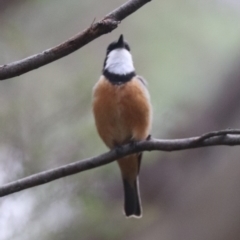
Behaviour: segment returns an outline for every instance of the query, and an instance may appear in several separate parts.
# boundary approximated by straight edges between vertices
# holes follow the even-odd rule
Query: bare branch
[[[0,187],[0,197],[29,188],[50,182],[57,179],[74,174],[104,165],[112,162],[120,158],[133,153],[145,151],[159,150],[162,151],[173,151],[204,147],[210,146],[223,145],[233,146],[236,145],[240,145],[240,130],[223,130],[221,131],[210,132],[198,137],[194,137],[181,139],[165,140],[154,139],[150,138],[149,140],[142,141],[125,145],[103,154],[96,157],[85,159],[53,169],[35,174],[10,183],[4,185]]]
[[[227,130],[214,131],[204,134],[197,139],[197,142],[200,142],[205,140],[206,139],[217,136],[224,136],[228,134],[236,135],[240,135],[240,130],[236,129],[225,129]]]
[[[124,4],[110,13],[103,19],[95,23],[91,24],[91,26],[82,32],[73,37],[66,41],[50,49],[46,50],[41,53],[33,55],[24,59],[0,66],[0,80],[3,80],[18,76],[35,69],[57,60],[72,53],[102,35],[108,33],[117,28],[121,20],[122,20],[137,10],[145,4],[152,0],[130,0]]]
[[[107,15],[106,18],[113,19],[116,21],[121,21],[136,11],[141,7],[146,4],[146,3],[152,1],[150,0],[133,0],[129,1],[124,4]]]

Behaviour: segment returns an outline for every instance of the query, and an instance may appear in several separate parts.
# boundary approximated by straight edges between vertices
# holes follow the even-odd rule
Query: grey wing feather
[[[147,86],[148,85],[146,80],[141,76],[137,75],[139,76],[136,76],[138,80],[139,79],[146,88]]]

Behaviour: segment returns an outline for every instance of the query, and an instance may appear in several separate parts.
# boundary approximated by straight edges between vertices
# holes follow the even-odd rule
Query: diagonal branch
[[[222,130],[207,133],[201,136],[181,139],[165,140],[153,139],[137,142],[133,144],[128,144],[116,149],[110,151],[96,157],[90,158],[65,165],[60,167],[35,174],[10,183],[4,185],[0,187],[0,197],[1,197],[29,188],[47,183],[55,180],[60,178],[105,165],[130,154],[145,151],[159,150],[162,151],[173,151],[182,150],[212,146],[221,145],[226,145],[231,146],[240,145],[240,130]]]
[[[108,33],[117,28],[120,21],[136,11],[145,4],[152,0],[130,0],[124,4],[107,15],[101,20],[97,22],[92,24],[91,26],[75,36],[60,44],[59,45],[39,53],[18,61],[3,65],[0,65],[0,80],[3,80],[18,76],[40,67],[57,60],[68,55],[82,47],[102,35]]]

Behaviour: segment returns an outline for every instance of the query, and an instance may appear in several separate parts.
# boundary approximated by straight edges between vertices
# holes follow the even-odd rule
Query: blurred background
[[[123,21],[118,29],[97,39],[78,51],[62,59],[36,70],[15,78],[0,82],[0,185],[32,174],[106,152],[106,148],[98,136],[94,124],[91,108],[92,89],[100,75],[107,45],[123,33],[130,44],[137,72],[148,80],[154,113],[152,135],[156,138],[180,138],[198,135],[208,131],[229,128],[240,128],[240,3],[236,0],[162,0],[149,3]],[[139,220],[125,218],[122,213],[123,195],[120,174],[116,163],[85,172],[4,197],[0,199],[0,240],[28,240],[32,239],[51,240],[77,239],[96,240],[121,239],[134,240],[156,239],[167,240],[240,240],[240,147],[212,147],[203,149],[181,151],[169,153],[159,152],[144,153],[140,177],[140,181],[143,210],[143,218]],[[0,64],[5,64],[42,51],[56,45],[89,26],[95,18],[100,19],[115,8],[122,4],[124,0],[79,1],[49,0],[51,1],[0,0]]]

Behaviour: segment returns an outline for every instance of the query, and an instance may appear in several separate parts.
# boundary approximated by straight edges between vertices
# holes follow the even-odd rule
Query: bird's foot
[[[137,141],[133,139],[132,138],[129,142],[129,144],[132,146],[130,147],[135,147],[137,143]]]
[[[119,145],[115,147],[115,150],[118,155],[121,154],[122,154],[123,146],[121,145]]]
[[[147,140],[151,140],[152,137],[151,134],[149,134],[146,139]]]

